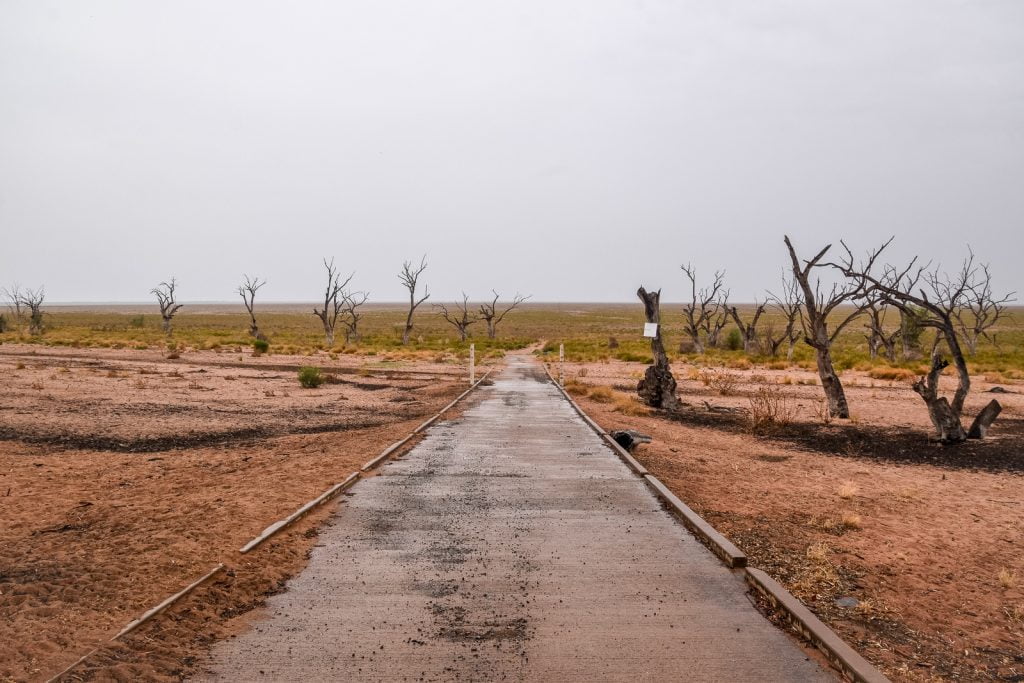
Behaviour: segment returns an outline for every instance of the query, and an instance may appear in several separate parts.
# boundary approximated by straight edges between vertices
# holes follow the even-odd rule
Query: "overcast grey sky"
[[[313,300],[323,280],[321,257],[331,256],[379,301],[401,298],[396,273],[403,259],[429,255],[425,280],[436,298],[519,291],[546,301],[631,300],[638,284],[662,288],[667,301],[686,296],[679,265],[691,260],[705,275],[724,267],[735,297],[747,301],[776,283],[785,260],[784,231],[806,252],[842,237],[865,249],[894,233],[893,259],[915,251],[953,265],[967,242],[994,267],[1001,289],[1024,289],[1024,3],[1019,0],[641,0],[216,2],[0,1],[0,284],[46,285],[49,300],[139,301],[155,283],[176,274],[185,300],[230,300],[242,272],[267,277],[266,300]]]

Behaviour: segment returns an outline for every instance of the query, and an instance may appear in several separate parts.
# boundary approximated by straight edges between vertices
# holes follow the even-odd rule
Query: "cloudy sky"
[[[639,284],[663,288],[665,300],[686,296],[679,265],[690,260],[705,274],[723,267],[736,298],[749,301],[779,280],[786,231],[805,252],[842,238],[863,249],[895,234],[894,260],[915,252],[953,265],[968,244],[993,265],[1001,289],[1024,290],[1024,3],[1019,0],[547,0],[506,2],[440,0],[144,2],[0,0],[0,284],[44,285],[51,301],[139,301],[156,282],[175,275],[187,300],[230,300],[242,272],[265,276],[267,300],[313,300],[322,282],[321,258],[331,256],[380,302],[402,296],[396,273],[404,259],[428,255],[427,281],[436,298],[519,291],[547,301],[631,301]]]

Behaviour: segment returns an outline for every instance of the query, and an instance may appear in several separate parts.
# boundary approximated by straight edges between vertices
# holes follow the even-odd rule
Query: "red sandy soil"
[[[587,384],[615,387],[621,393],[593,398],[578,396],[581,407],[606,429],[634,428],[654,438],[635,452],[637,459],[749,555],[750,563],[776,577],[861,653],[896,680],[1024,680],[1024,402],[1024,383],[1000,383],[1013,394],[986,393],[994,385],[976,377],[966,412],[971,417],[994,396],[1005,408],[987,440],[949,448],[928,442],[929,424],[923,403],[906,382],[879,381],[852,371],[844,375],[854,419],[825,425],[819,415],[819,386],[795,384],[815,377],[806,371],[729,370],[741,377],[734,395],[724,396],[698,379],[696,367],[675,366],[681,398],[687,403],[679,417],[630,415],[639,405],[629,401],[643,366],[613,362],[565,366],[565,377]],[[794,423],[758,436],[749,427],[749,396],[767,384],[779,387],[794,413]],[[841,608],[834,601],[840,597],[856,598],[858,606]],[[842,524],[854,514],[860,523]]]
[[[257,605],[301,567],[331,506],[326,506],[246,556],[236,550],[266,527],[349,475],[386,446],[404,436],[465,388],[461,368],[429,362],[359,368],[366,358],[263,358],[203,352],[168,361],[157,352],[38,349],[5,344],[0,350],[4,390],[0,398],[0,681],[43,681],[95,647],[103,646],[68,678],[106,680],[178,680],[212,639],[227,637],[238,629],[236,617]],[[113,646],[104,644],[131,619],[204,574],[221,561],[229,570],[181,604]],[[294,369],[310,363],[336,371],[334,380],[316,390],[299,387]]]

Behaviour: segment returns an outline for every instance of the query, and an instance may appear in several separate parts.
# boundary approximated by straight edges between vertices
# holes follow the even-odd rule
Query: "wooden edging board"
[[[715,554],[730,568],[744,568],[747,563],[747,556],[710,524],[685,504],[661,482],[654,475],[646,474],[644,479],[648,486],[667,504],[676,512],[688,529],[702,539]]]
[[[239,549],[240,553],[245,554],[257,547],[265,541],[302,517],[314,508],[326,502],[353,484],[362,475],[358,471],[349,475],[345,480],[334,485],[326,491],[304,505],[287,517],[274,523],[267,527],[257,536]]]
[[[887,683],[889,679],[854,650],[833,631],[816,617],[809,609],[786,589],[762,570],[750,567],[745,570],[746,582],[755,590],[766,598],[773,607],[783,612],[799,633],[823,652],[833,665],[856,683]]]
[[[110,639],[111,643],[129,634],[140,626],[161,613],[202,585],[225,568],[224,563],[220,563],[198,579],[178,592],[170,596],[129,623]],[[47,683],[54,683],[70,672],[100,649],[98,646],[84,655],[60,672],[48,679]]]
[[[761,570],[746,566],[747,560],[745,554],[674,494],[661,482],[644,468],[602,428],[588,416],[556,380],[544,363],[545,371],[552,382],[584,421],[607,442],[613,449],[645,482],[654,492],[680,516],[685,526],[698,537],[729,567],[742,571],[748,584],[767,599],[774,608],[784,613],[800,634],[824,654],[831,664],[847,677],[858,683],[887,683],[889,679],[854,650],[784,587]]]

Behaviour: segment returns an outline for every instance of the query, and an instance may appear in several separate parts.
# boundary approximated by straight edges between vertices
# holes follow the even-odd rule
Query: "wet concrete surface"
[[[199,680],[262,681],[399,680],[555,680],[819,681],[835,679],[752,607],[741,578],[727,569],[686,531],[570,407],[531,356],[514,355],[492,386],[479,388],[475,403],[457,421],[438,423],[407,456],[384,467],[380,475],[358,483],[322,532],[308,567],[260,611],[248,632],[216,646]]]

